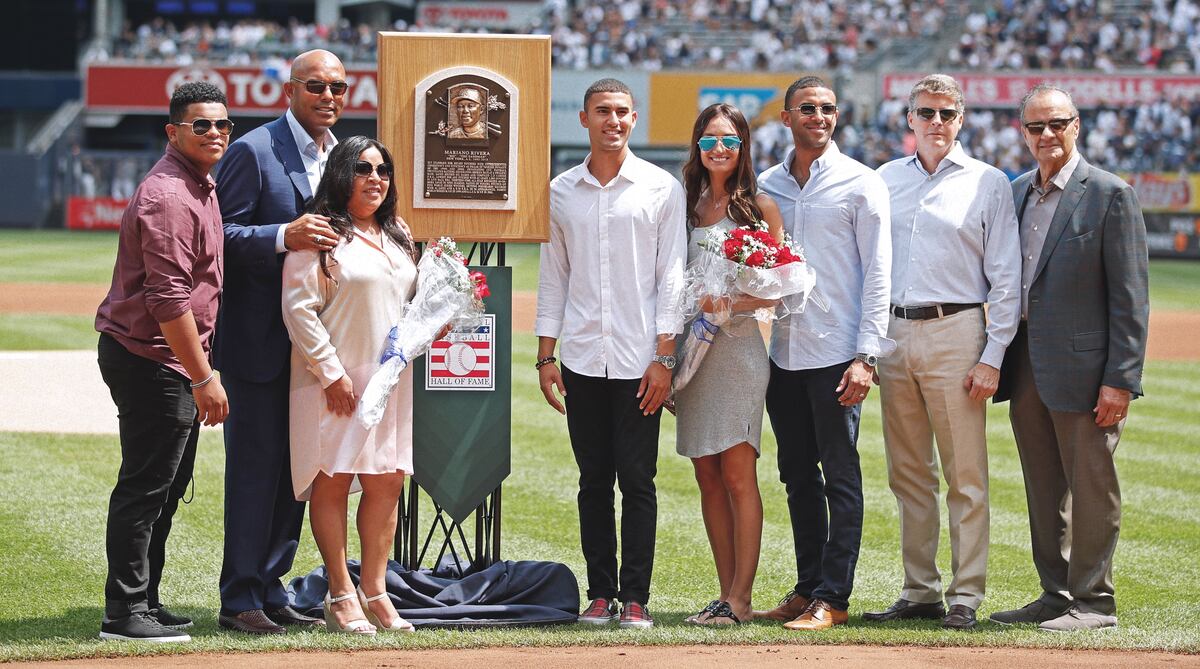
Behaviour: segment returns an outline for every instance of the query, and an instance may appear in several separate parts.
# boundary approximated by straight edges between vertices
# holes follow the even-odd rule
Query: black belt
[[[891,312],[897,317],[910,320],[926,320],[940,318],[964,311],[981,307],[981,303],[963,304],[952,304],[946,304],[917,307],[903,307],[892,305]]]

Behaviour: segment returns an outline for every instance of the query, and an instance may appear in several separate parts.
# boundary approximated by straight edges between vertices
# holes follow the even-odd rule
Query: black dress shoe
[[[165,606],[159,605],[159,606],[149,609],[148,614],[166,628],[178,630],[182,630],[190,627],[194,624],[191,619],[184,616],[178,615],[168,610]]]
[[[270,620],[278,625],[287,626],[298,626],[302,627],[311,626],[323,626],[326,622],[321,618],[317,618],[301,614],[290,606],[286,606],[275,610],[266,611],[266,615]]]
[[[863,620],[871,622],[881,622],[908,619],[930,619],[941,620],[945,614],[945,610],[942,602],[926,603],[918,603],[899,598],[895,603],[885,610],[880,612],[867,612],[862,615]]]
[[[275,623],[268,618],[264,611],[260,609],[244,611],[233,616],[219,615],[219,627],[249,634],[261,635],[268,634],[286,634],[285,628]]]
[[[968,630],[974,628],[977,623],[976,614],[975,610],[965,605],[959,604],[951,606],[948,612],[942,622],[942,626],[947,629],[964,630]]]

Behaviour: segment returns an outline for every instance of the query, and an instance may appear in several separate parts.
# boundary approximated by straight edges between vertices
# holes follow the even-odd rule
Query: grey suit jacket
[[[1050,226],[1029,291],[1027,334],[1035,384],[1043,403],[1053,411],[1092,411],[1102,384],[1131,391],[1135,397],[1142,394],[1141,382],[1148,327],[1148,258],[1145,223],[1134,189],[1116,176],[1091,165],[1081,158],[1061,197]],[[1012,186],[1017,215],[1022,219],[1034,170],[1014,180]],[[994,401],[1010,399],[1014,348],[1010,347],[1002,369],[1001,382]]]

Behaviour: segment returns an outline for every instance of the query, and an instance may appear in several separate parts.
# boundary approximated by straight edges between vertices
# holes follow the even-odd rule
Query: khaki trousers
[[[936,561],[940,531],[938,459],[946,480],[953,579],[944,593],[947,605],[963,604],[977,610],[984,597],[989,537],[988,474],[985,431],[986,403],[972,401],[962,383],[981,356],[986,340],[983,309],[972,309],[938,319],[908,320],[891,316],[888,335],[898,343],[896,352],[879,362],[884,434],[890,487],[898,501],[905,583],[900,597],[912,602],[931,603],[943,600],[943,589]]]

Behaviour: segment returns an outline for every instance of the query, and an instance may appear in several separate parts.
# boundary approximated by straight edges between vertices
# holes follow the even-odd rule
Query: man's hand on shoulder
[[[292,251],[310,250],[319,251],[332,249],[337,244],[338,236],[330,225],[328,217],[312,214],[304,214],[286,225],[284,236],[284,244],[287,250]]]

